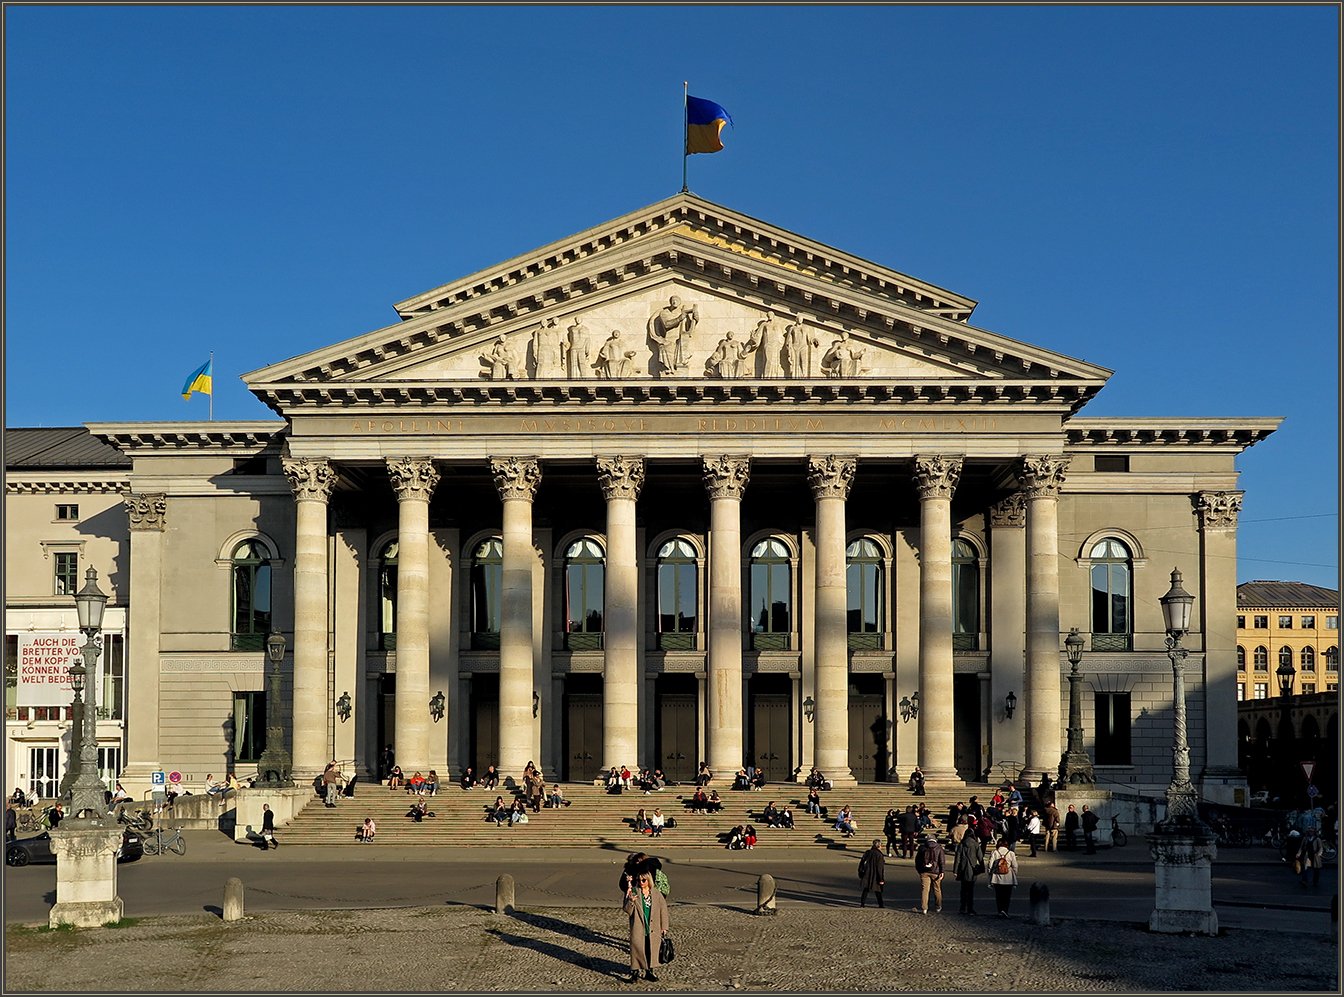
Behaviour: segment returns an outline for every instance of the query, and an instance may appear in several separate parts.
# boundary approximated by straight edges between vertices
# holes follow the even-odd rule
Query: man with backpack
[[[944,877],[945,851],[933,835],[923,835],[915,855],[914,865],[921,881],[920,913],[928,914],[928,904],[930,889],[933,893],[936,913],[941,913],[942,903],[942,893],[941,884]]]

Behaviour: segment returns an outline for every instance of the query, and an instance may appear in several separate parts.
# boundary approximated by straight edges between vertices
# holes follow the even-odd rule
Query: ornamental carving
[[[301,458],[282,458],[282,469],[297,500],[327,501],[338,479],[338,475],[328,459],[320,458],[299,457]]]
[[[996,528],[1024,528],[1026,524],[1026,494],[1018,490],[988,508],[990,526]]]
[[[503,500],[519,499],[531,502],[535,497],[536,489],[541,479],[540,463],[536,458],[520,457],[491,458],[490,465],[495,485]]]
[[[620,499],[637,500],[644,482],[645,472],[645,461],[640,457],[614,456],[612,457],[597,457],[598,478],[605,500]]]
[[[565,358],[567,375],[571,379],[582,379],[592,377],[593,371],[590,361],[591,356],[587,329],[580,318],[576,316],[573,323],[568,327],[565,345]]]
[[[835,341],[821,359],[820,367],[824,375],[835,378],[854,378],[868,372],[869,368],[864,362],[867,348],[850,338],[848,332],[840,332],[840,338]]]
[[[1195,511],[1199,518],[1201,528],[1207,530],[1236,530],[1238,525],[1238,515],[1241,508],[1243,493],[1222,491],[1217,492],[1203,491],[1194,496]]]
[[[800,316],[787,326],[785,336],[785,357],[789,376],[795,378],[814,378],[818,376],[819,363],[822,356],[821,339],[817,333],[806,326]]]
[[[750,341],[751,349],[764,358],[760,376],[764,378],[779,378],[784,376],[784,350],[789,327],[781,317],[772,312],[768,314],[758,322]]]
[[[964,458],[959,456],[943,455],[916,455],[914,462],[914,482],[921,499],[939,498],[951,499],[960,477]]]
[[[750,458],[746,456],[737,457],[733,455],[703,456],[703,481],[711,499],[724,498],[741,499],[750,478]]]
[[[1058,498],[1060,489],[1065,479],[1065,472],[1071,460],[1068,456],[1044,454],[1022,456],[1019,474],[1023,489],[1031,497]]]
[[[400,458],[388,457],[386,461],[392,486],[400,501],[411,500],[428,501],[442,476],[431,458]]]
[[[698,305],[684,305],[676,295],[669,297],[668,305],[655,311],[647,322],[647,333],[657,352],[658,376],[685,376],[690,366],[690,348],[691,340],[699,321]]]
[[[856,473],[857,461],[855,457],[827,456],[809,456],[807,478],[815,499],[834,498],[847,499]]]
[[[624,341],[620,330],[613,330],[598,352],[596,365],[599,372],[606,380],[622,380],[631,377],[633,370],[633,361],[637,351],[628,347]]]
[[[564,358],[567,347],[565,331],[558,326],[555,318],[551,317],[546,319],[532,334],[532,347],[536,379],[558,379],[565,376],[565,367]]]
[[[487,351],[481,353],[481,359],[488,369],[486,375],[491,381],[518,380],[525,378],[525,372],[517,354],[504,335],[500,335]]]
[[[132,493],[124,496],[123,500],[127,510],[130,531],[163,531],[166,527],[166,493]]]
[[[709,376],[715,376],[726,379],[733,379],[739,377],[743,371],[747,358],[756,348],[751,340],[736,340],[732,330],[728,330],[706,362],[706,369]]]

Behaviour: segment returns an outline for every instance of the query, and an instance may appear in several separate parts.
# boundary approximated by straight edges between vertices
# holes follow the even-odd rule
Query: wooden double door
[[[752,764],[764,770],[767,781],[774,783],[787,781],[793,778],[792,737],[791,679],[788,675],[759,674],[750,677],[748,684],[749,714],[750,722],[747,755]]]

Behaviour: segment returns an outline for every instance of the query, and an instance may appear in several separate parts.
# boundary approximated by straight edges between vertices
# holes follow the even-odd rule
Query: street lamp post
[[[1290,658],[1283,658],[1276,671],[1279,684],[1281,714],[1278,735],[1275,739],[1278,758],[1278,778],[1282,779],[1285,786],[1290,785],[1295,773],[1291,771],[1295,759],[1291,757],[1294,740],[1289,736],[1293,729],[1292,716],[1295,670]]]
[[[1081,677],[1079,670],[1084,643],[1077,628],[1073,628],[1065,641],[1067,656],[1071,666],[1069,677],[1070,689],[1067,737],[1067,748],[1060,765],[1059,775],[1061,784],[1067,785],[1076,784],[1092,785],[1096,782],[1093,764],[1085,748],[1081,712]]]
[[[258,763],[259,783],[269,788],[287,788],[293,786],[291,757],[283,745],[284,734],[281,722],[280,666],[286,652],[286,639],[281,633],[272,632],[266,642],[267,654],[272,666],[267,699],[267,738],[265,748]]]
[[[108,597],[98,589],[96,570],[90,567],[87,572],[85,585],[75,596],[79,628],[87,639],[82,651],[84,665],[71,668],[72,685],[86,685],[87,693],[80,720],[79,771],[70,786],[70,819],[89,821],[95,827],[109,818],[104,785],[98,776],[97,753],[96,707],[97,695],[97,661],[101,651],[101,624]],[[79,702],[79,692],[76,686],[75,702]]]
[[[65,804],[69,805],[73,785],[81,770],[81,760],[83,739],[84,706],[82,695],[87,670],[81,661],[68,668],[73,694],[73,699],[71,707],[71,742],[66,771],[58,790],[58,798]]]
[[[1184,663],[1189,653],[1182,645],[1182,638],[1188,633],[1194,597],[1183,589],[1181,571],[1173,569],[1170,590],[1160,599],[1167,633],[1166,644],[1173,671],[1173,779],[1166,792],[1167,804],[1166,822],[1189,821],[1200,824],[1197,811],[1198,795],[1190,780],[1189,748],[1187,739],[1184,676]]]

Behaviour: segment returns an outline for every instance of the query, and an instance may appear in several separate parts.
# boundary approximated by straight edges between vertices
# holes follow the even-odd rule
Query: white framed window
[[[1254,699],[1259,700],[1268,699],[1268,683],[1255,683],[1253,695]]]

